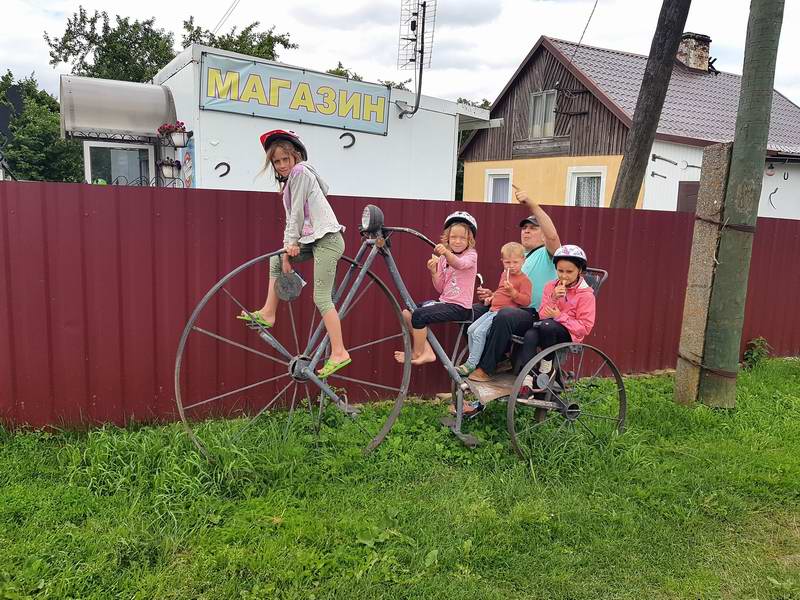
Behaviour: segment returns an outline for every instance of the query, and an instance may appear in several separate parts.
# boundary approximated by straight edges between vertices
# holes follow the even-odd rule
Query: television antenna
[[[430,67],[436,11],[437,0],[401,0],[401,11],[398,62],[398,69],[414,69],[417,73],[415,106],[411,110],[406,106],[402,107],[399,117],[411,117],[418,111],[421,95],[423,71],[425,67]]]

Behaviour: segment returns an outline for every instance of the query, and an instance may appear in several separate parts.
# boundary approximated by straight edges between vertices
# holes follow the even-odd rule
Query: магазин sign
[[[386,135],[387,131],[390,90],[381,85],[343,79],[339,77],[266,63],[262,63],[204,53],[201,65],[201,84],[200,105],[202,109],[236,113]]]

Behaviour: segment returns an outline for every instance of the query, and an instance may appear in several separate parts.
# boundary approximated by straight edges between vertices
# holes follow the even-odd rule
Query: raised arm
[[[530,198],[527,192],[514,186],[515,192],[515,196],[519,203],[527,206],[534,217],[538,221],[548,253],[552,256],[561,245],[557,230],[552,220],[538,202]]]

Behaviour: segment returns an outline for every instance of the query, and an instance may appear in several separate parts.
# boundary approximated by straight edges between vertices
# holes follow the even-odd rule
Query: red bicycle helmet
[[[268,152],[269,146],[274,143],[280,141],[289,141],[298,151],[304,161],[308,160],[307,150],[297,134],[291,131],[277,129],[266,132],[260,136],[260,142],[265,152]]]

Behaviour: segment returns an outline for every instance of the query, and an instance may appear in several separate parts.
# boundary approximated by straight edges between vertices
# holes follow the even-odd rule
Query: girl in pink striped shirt
[[[427,326],[433,323],[456,321],[471,321],[475,280],[477,272],[477,253],[474,248],[477,223],[473,216],[464,211],[458,211],[448,216],[444,223],[444,231],[441,237],[441,242],[435,246],[434,253],[427,263],[434,288],[440,293],[439,300],[422,302],[413,312],[404,309],[403,313],[413,337],[412,364],[417,365],[436,361],[436,356],[427,340]],[[401,363],[406,359],[403,351],[397,351],[394,358]]]

